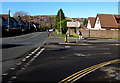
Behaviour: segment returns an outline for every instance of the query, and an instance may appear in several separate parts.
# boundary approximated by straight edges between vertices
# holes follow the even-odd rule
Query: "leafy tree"
[[[62,23],[62,20],[65,20],[65,16],[62,9],[60,9],[57,14],[55,21],[55,28],[59,30],[60,26],[60,18]]]
[[[61,21],[62,31],[63,34],[67,34],[66,33],[68,29],[67,24],[68,21],[73,21],[69,19],[65,19]],[[57,25],[58,27],[60,24],[60,22],[58,22]],[[59,30],[59,29],[58,28],[58,30]]]
[[[84,25],[86,25],[87,24],[87,20],[85,18],[83,24]]]

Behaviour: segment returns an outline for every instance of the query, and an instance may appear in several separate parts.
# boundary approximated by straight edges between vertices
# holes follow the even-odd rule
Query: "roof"
[[[120,15],[113,15],[117,18],[120,18]]]
[[[27,21],[27,20],[23,18],[21,19],[25,24]]]
[[[9,15],[7,14],[0,14],[0,16],[5,17],[3,18],[7,19]]]
[[[90,20],[91,27],[93,28],[95,23],[96,18],[94,17],[89,17],[88,20]]]
[[[11,17],[9,18],[13,19],[16,23],[17,21],[15,18]]]
[[[97,17],[98,15],[101,25],[102,28],[108,28],[106,27],[111,28],[117,28],[118,26],[118,24],[116,20],[114,15],[110,14],[98,14]]]
[[[4,17],[0,15],[0,17],[3,21],[7,21],[6,20]]]

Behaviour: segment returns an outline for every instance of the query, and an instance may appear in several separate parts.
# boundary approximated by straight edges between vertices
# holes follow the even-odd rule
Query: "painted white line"
[[[41,48],[39,46],[38,48],[33,51],[36,52]]]
[[[8,75],[8,73],[3,73],[5,74],[1,74],[4,76]]]
[[[26,61],[26,58],[23,58],[22,60],[23,62]]]
[[[20,62],[16,64],[17,66],[21,65],[21,62]]]
[[[10,68],[10,70],[14,70],[16,68]]]
[[[34,59],[38,56],[37,55],[33,57]]]
[[[35,60],[33,57],[30,61],[31,62]]]
[[[40,55],[40,53],[46,48],[42,48],[31,60],[27,63],[26,64],[25,66],[27,66],[31,64],[35,59],[36,58]]]
[[[27,56],[24,58],[29,58],[31,56]]]
[[[23,70],[27,68],[21,68]]]
[[[18,77],[14,76],[12,77],[10,78],[12,79],[16,79]]]
[[[31,64],[30,63],[26,63],[27,66]]]
[[[87,56],[89,55],[85,55],[80,53],[74,53],[74,55],[78,56],[82,56],[83,58],[83,56]]]
[[[29,54],[30,57],[32,54]]]
[[[70,48],[70,46],[65,46],[65,48]]]
[[[34,54],[36,52],[31,52],[31,54]]]

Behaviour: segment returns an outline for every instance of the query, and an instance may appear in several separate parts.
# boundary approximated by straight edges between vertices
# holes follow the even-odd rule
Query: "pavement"
[[[81,71],[87,68],[107,61],[114,60],[119,58],[119,53],[118,48],[119,44],[109,44],[104,43],[100,44],[100,42],[96,44],[92,43],[93,44],[81,43],[79,41],[79,45],[76,44],[74,38],[70,38],[70,42],[72,43],[64,43],[64,38],[58,37],[50,37],[46,43],[45,46],[44,44],[40,50],[30,58],[28,58],[27,63],[23,61],[19,62],[22,63],[14,69],[9,71],[12,73],[10,73],[11,75],[8,74],[5,79],[3,80],[7,81],[11,81],[14,83],[20,83],[24,82],[33,83],[57,83],[67,77],[79,71]],[[93,74],[92,73],[94,72],[91,72],[90,74],[86,75],[86,77],[82,77],[85,79],[79,80],[78,79],[79,82],[90,81],[97,81],[97,77],[96,80],[93,80],[98,74],[98,77],[103,77],[103,76],[97,73]],[[115,73],[114,78],[116,78],[116,75],[118,75],[119,70],[116,70],[117,73]],[[99,41],[97,40],[87,40],[88,42],[91,41]],[[11,79],[7,79],[7,76],[10,78]],[[102,79],[98,79],[99,82]],[[111,41],[109,40],[104,40],[107,41]],[[102,69],[105,71],[105,68]],[[119,67],[117,65],[117,67],[116,69]],[[63,44],[58,44],[61,43]],[[27,68],[26,66],[27,64]],[[111,68],[110,66],[109,68]],[[93,76],[94,78],[92,78]],[[117,81],[119,81],[118,79]],[[91,76],[88,76],[89,75]],[[89,80],[88,79],[89,77]]]

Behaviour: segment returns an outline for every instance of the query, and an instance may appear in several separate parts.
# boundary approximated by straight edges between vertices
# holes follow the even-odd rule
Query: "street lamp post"
[[[7,31],[9,31],[10,27],[10,9],[8,9],[8,27]]]
[[[30,14],[29,16],[29,30],[30,28]],[[28,11],[31,12],[31,10]]]

